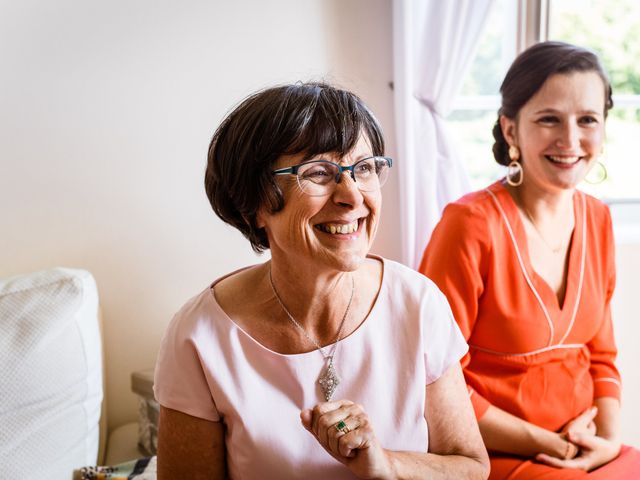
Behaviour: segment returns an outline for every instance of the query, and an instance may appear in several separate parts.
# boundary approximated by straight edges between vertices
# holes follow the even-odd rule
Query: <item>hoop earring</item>
[[[600,175],[594,179],[589,179],[589,174],[584,178],[585,182],[586,182],[592,185],[596,185],[601,183],[605,181],[608,177],[608,173],[604,163],[598,160],[594,166],[599,166],[600,170]],[[593,169],[589,173],[594,170]]]
[[[514,145],[510,145],[508,151],[508,155],[511,161],[507,168],[506,182],[512,187],[516,187],[522,184],[524,176],[522,165],[518,161],[520,158],[520,152],[518,147]],[[517,181],[513,178],[517,176]]]
[[[510,186],[515,187],[519,186],[522,184],[524,177],[524,172],[521,164],[517,160],[513,160],[507,167],[506,181]],[[517,176],[517,180],[513,178]]]

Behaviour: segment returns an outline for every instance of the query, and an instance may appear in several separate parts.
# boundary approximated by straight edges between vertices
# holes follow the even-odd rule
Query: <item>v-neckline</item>
[[[573,195],[574,217],[574,228],[569,248],[564,300],[561,306],[557,294],[544,278],[536,272],[531,261],[524,223],[516,205],[515,201],[502,182],[498,181],[494,184],[497,188],[491,189],[496,195],[495,201],[500,197],[507,197],[501,202],[506,219],[511,226],[514,236],[515,248],[519,250],[523,265],[531,281],[530,286],[540,305],[548,319],[552,324],[566,325],[566,331],[560,342],[564,340],[572,326],[581,294],[584,269],[584,239],[585,217],[583,193],[576,190]],[[550,324],[553,333],[551,337],[556,337],[555,328]],[[551,338],[550,344],[556,339]]]
[[[575,191],[572,198],[574,213],[574,227],[569,245],[568,260],[566,272],[564,301],[560,304],[557,294],[549,284],[535,269],[531,260],[525,226],[516,203],[512,196],[503,184],[499,183],[507,200],[507,214],[515,232],[517,244],[522,254],[525,265],[533,280],[534,286],[543,299],[545,306],[554,310],[557,314],[564,315],[568,309],[567,305],[572,305],[575,300],[576,284],[579,280],[580,272],[580,252],[583,247],[581,240],[582,232],[582,223],[580,219],[584,212],[580,212],[581,206],[578,200],[579,192]]]

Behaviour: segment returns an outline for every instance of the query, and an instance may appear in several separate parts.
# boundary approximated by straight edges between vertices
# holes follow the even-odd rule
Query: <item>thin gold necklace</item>
[[[542,234],[532,216],[524,205],[522,205],[522,209],[530,222],[534,228],[536,232],[539,237],[547,247],[554,255],[560,253],[565,245],[564,241],[557,247],[552,247]]]
[[[346,319],[351,306],[354,295],[355,286],[355,282],[352,275],[351,292],[347,307],[341,320],[335,342],[332,350],[328,355],[316,339],[309,335],[302,325],[296,320],[285,306],[276,289],[273,281],[272,274],[271,265],[269,265],[269,278],[271,287],[274,295],[281,307],[295,327],[317,348],[327,363],[327,365],[318,378],[318,382],[324,394],[326,401],[330,401],[335,391],[341,380],[334,366],[334,361],[339,342],[342,338],[342,334]]]

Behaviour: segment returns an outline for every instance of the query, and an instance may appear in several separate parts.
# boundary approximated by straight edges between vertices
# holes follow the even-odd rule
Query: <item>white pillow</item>
[[[98,318],[98,297],[95,282],[90,273],[82,270],[56,268],[49,270],[0,280],[0,477],[22,479],[70,479],[74,468],[96,463],[99,437],[99,421],[102,398],[102,368],[101,345]]]

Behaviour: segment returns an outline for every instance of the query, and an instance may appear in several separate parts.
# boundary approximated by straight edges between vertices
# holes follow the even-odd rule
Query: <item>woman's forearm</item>
[[[598,407],[598,412],[594,420],[596,427],[596,434],[601,437],[618,442],[620,437],[620,403],[616,398],[610,397],[601,397],[594,400],[594,404]]]
[[[545,453],[554,457],[563,458],[567,455],[568,443],[560,434],[550,431],[521,419],[494,406],[490,406],[488,410],[478,422],[485,445],[489,451],[494,451],[518,455],[531,458],[540,453]]]
[[[485,456],[477,458],[460,455],[441,455],[429,453],[386,451],[393,473],[391,478],[395,480],[423,479],[427,478],[435,480],[446,479],[487,479],[489,471]]]
[[[426,386],[425,418],[429,427],[429,453],[384,450],[392,479],[487,479],[489,474],[489,459],[476,423],[472,407],[469,401],[460,365],[456,362],[436,381]]]

